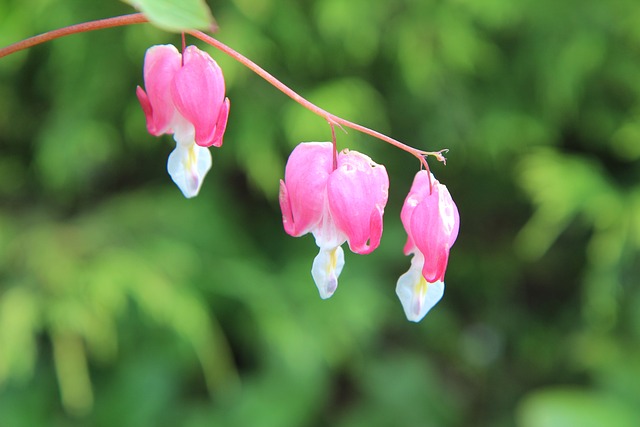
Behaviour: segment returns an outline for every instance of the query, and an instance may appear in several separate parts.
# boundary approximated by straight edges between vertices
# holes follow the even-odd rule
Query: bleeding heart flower
[[[153,135],[173,134],[176,142],[176,148],[170,155],[167,166],[168,172],[185,196],[189,198],[197,195],[205,176],[212,164],[211,155],[207,147],[212,146],[221,147],[229,113],[229,99],[225,97],[225,84],[221,70],[215,61],[206,53],[193,46],[187,47],[182,55],[173,45],[158,45],[148,49],[145,56],[144,69],[145,92],[139,85],[136,92],[146,117],[148,131]]]
[[[334,165],[334,146],[327,142],[300,143],[292,152],[287,162],[284,181],[280,180],[280,193],[279,197],[285,231],[292,236],[297,237],[311,232],[320,250],[313,263],[312,274],[322,299],[329,298],[337,288],[337,280],[344,265],[344,254],[341,245],[346,241],[353,252],[366,255],[379,246],[383,227],[382,217],[388,196],[389,179],[385,167],[376,163],[367,156],[358,152],[345,150],[338,154]]]
[[[424,170],[417,173],[401,212],[401,219],[408,236],[404,251],[406,255],[413,254],[410,270],[401,276],[397,283],[396,292],[403,306],[406,315],[409,321],[419,322],[442,297],[444,292],[444,277],[450,249],[457,237],[459,229],[459,213],[446,186],[439,183],[432,174]]]

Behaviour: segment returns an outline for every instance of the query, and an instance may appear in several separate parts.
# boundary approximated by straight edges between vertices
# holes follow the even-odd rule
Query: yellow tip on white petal
[[[407,272],[400,277],[397,283],[396,292],[402,304],[406,316],[409,321],[418,322],[439,302],[443,295],[444,291],[444,284],[441,280],[434,283],[428,283],[421,274],[422,262],[413,262],[417,259],[414,257],[411,267]]]
[[[334,248],[326,249],[321,248],[314,260],[311,272],[319,292],[322,299],[326,299],[332,296],[336,289],[338,284],[338,278],[344,265],[344,251],[340,245]]]

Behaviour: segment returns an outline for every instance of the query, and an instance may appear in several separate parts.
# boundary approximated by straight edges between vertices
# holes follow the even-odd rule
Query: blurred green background
[[[298,142],[330,140],[329,126],[231,59],[195,40],[188,40],[209,51],[223,68],[232,105],[224,147],[213,150],[214,164],[197,199],[185,200],[166,172],[166,158],[174,146],[171,137],[150,137],[135,95],[146,49],[153,44],[180,43],[179,36],[142,25],[71,36],[0,59],[0,427],[39,426],[339,426],[499,426],[542,427],[637,426],[640,419],[640,8],[637,0],[588,1],[524,0],[222,0],[209,2],[221,28],[217,37],[261,65],[321,107],[425,150],[450,149],[447,167],[431,161],[433,172],[449,189],[461,212],[461,232],[450,256],[445,297],[420,324],[407,323],[394,291],[396,278],[410,267],[402,252],[405,236],[398,215],[419,163],[408,154],[353,131],[338,134],[339,147],[360,150],[388,168],[391,184],[382,244],[367,257],[347,253],[339,289],[331,299],[321,302],[309,272],[317,250],[312,237],[290,238],[282,229],[276,191],[288,154]],[[132,12],[119,1],[0,0],[0,46],[65,25]]]

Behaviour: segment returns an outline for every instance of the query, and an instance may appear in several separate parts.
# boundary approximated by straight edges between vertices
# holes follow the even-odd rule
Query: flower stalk
[[[417,149],[379,132],[337,116],[321,108],[304,98],[254,62],[218,40],[200,31],[192,30],[187,33],[216,48],[242,64],[303,107],[325,119],[330,125],[350,128],[388,143],[418,158],[423,168],[430,170],[425,158],[431,156],[446,164],[444,154],[447,150],[433,152]],[[50,31],[15,43],[0,49],[0,58],[25,49],[66,36],[79,33],[135,24],[148,23],[147,17],[140,13],[134,13],[115,17],[86,22]]]
[[[322,117],[331,124],[349,128],[368,135],[388,143],[398,148],[411,154],[420,160],[422,166],[428,170],[430,169],[425,159],[429,156],[433,156],[439,161],[446,163],[446,160],[443,154],[447,150],[442,150],[435,152],[431,152],[417,149],[379,132],[337,116],[323,109],[312,103],[291,89],[272,75],[252,61],[218,40],[200,31],[194,30],[187,32],[197,38],[223,52],[248,68],[293,100],[315,114]]]
[[[4,57],[16,52],[27,49],[40,44],[66,36],[79,33],[136,24],[147,23],[148,21],[142,14],[137,13],[86,22],[61,28],[28,38],[0,49],[0,58]]]

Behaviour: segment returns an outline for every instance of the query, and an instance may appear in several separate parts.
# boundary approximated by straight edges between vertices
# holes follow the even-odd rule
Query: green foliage
[[[70,36],[0,59],[0,426],[194,426],[498,426],[635,425],[640,402],[640,14],[637,0],[513,2],[509,0],[449,1],[227,0],[213,3],[219,39],[252,59],[320,107],[429,151],[449,147],[448,166],[431,164],[434,173],[449,189],[461,212],[461,234],[451,253],[445,297],[419,325],[408,324],[394,293],[395,280],[410,266],[398,213],[419,164],[410,156],[371,138],[337,129],[339,147],[360,150],[388,168],[391,184],[382,243],[372,255],[358,256],[348,252],[338,291],[330,300],[320,301],[309,272],[316,249],[312,237],[290,238],[282,229],[276,193],[288,154],[298,142],[329,140],[331,131],[324,121],[298,106],[228,57],[190,38],[218,61],[225,74],[231,111],[224,147],[212,150],[214,164],[197,199],[185,200],[165,172],[172,138],[149,136],[134,90],[141,83],[144,52],[151,44],[180,43],[180,37],[147,24]],[[132,12],[123,2],[39,2],[31,8],[15,0],[0,0],[0,45],[73,23]],[[208,27],[190,19],[204,17],[204,2],[178,2],[189,21],[176,27]],[[171,2],[134,3],[158,8]]]
[[[558,389],[542,391],[532,394],[521,404],[519,422],[524,427],[553,427],[574,426],[595,427],[605,425],[613,425],[621,427],[631,427],[636,425],[640,416],[640,412],[622,404],[618,400],[592,392],[576,389]]]
[[[150,22],[160,28],[175,32],[179,32],[191,29],[195,29],[206,30],[211,29],[214,24],[214,20],[208,7],[204,0],[125,0],[143,13]]]

